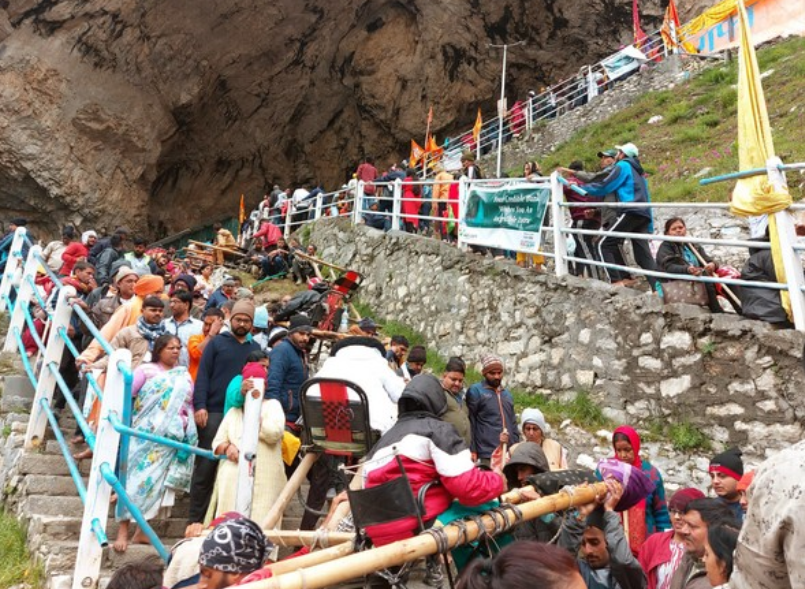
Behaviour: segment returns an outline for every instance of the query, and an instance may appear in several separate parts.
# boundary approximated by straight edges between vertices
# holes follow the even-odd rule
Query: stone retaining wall
[[[387,234],[342,222],[324,221],[314,227],[311,239],[318,245],[323,258],[355,269],[367,276],[360,294],[382,318],[394,318],[421,332],[442,356],[458,355],[475,362],[485,351],[494,350],[506,359],[508,385],[551,395],[570,395],[586,389],[615,421],[639,424],[651,419],[688,420],[706,433],[719,445],[737,444],[756,457],[802,439],[805,400],[801,394],[803,334],[793,331],[775,331],[765,324],[731,315],[712,315],[706,310],[686,305],[664,306],[656,296],[570,276],[536,275],[505,261],[501,262],[465,253],[439,241],[395,232]]]

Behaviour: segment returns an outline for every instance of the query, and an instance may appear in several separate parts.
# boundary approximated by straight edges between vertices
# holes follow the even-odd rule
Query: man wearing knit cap
[[[481,463],[488,465],[493,452],[501,445],[507,446],[519,442],[520,438],[515,418],[513,398],[510,392],[501,386],[504,367],[502,358],[493,354],[486,354],[481,358],[482,372],[485,381],[472,385],[467,391],[466,400],[472,431],[472,452]]]
[[[309,375],[308,355],[308,346],[313,328],[309,318],[301,313],[291,316],[287,337],[278,343],[270,352],[270,361],[271,369],[267,380],[266,398],[278,400],[285,410],[286,428],[299,438],[302,430],[297,423],[300,416],[300,393],[302,385]],[[308,474],[310,485],[306,505],[312,510],[316,511],[321,509],[325,501],[330,476],[328,456],[315,462]],[[300,523],[301,530],[314,530],[319,516],[307,509]],[[286,473],[289,477],[298,464],[298,459]]]
[[[744,513],[740,504],[740,493],[738,489],[738,484],[744,473],[741,450],[737,448],[731,448],[711,458],[709,472],[713,490],[719,499],[732,510],[738,522],[743,522]]]
[[[249,354],[260,349],[259,345],[253,341],[250,336],[254,318],[255,308],[251,301],[243,300],[235,303],[230,317],[231,329],[212,338],[203,350],[196,378],[193,401],[199,438],[198,447],[211,450],[211,445],[222,420],[227,388],[231,380],[241,372]],[[196,457],[191,485],[189,523],[185,535],[192,536],[200,533],[202,524],[208,508],[215,481],[217,462]]]

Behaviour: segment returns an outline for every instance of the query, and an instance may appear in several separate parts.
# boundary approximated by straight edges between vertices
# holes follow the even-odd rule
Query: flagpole
[[[427,118],[426,130],[426,134],[425,138],[423,159],[422,170],[422,179],[426,178],[427,165],[428,153],[428,141],[430,133],[430,128],[432,117],[431,115],[432,111],[432,106]]]
[[[505,113],[504,100],[505,102],[505,81],[506,73],[507,53],[508,47],[512,47],[525,44],[524,40],[513,43],[500,45],[495,45],[489,44],[488,46],[494,48],[503,48],[502,72],[501,81],[501,95],[498,107],[499,126],[498,133],[498,147],[496,171],[496,177],[501,178],[502,154],[503,126]]]

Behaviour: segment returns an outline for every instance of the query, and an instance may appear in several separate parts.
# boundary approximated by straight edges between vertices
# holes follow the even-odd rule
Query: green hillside
[[[584,161],[586,170],[597,170],[598,162],[595,153],[600,149],[629,141],[636,143],[641,151],[641,161],[649,174],[652,199],[656,201],[727,201],[733,184],[725,182],[701,188],[695,175],[705,168],[712,168],[708,176],[737,171],[737,58],[729,65],[712,67],[687,82],[665,91],[648,93],[632,106],[599,123],[583,128],[553,153],[539,160],[544,170],[548,171],[559,165],[564,166],[577,159]],[[758,59],[764,87],[777,155],[786,163],[805,162],[805,143],[803,136],[805,119],[805,39],[794,38],[758,50]],[[805,193],[805,177],[789,172],[788,181],[794,199],[800,199]],[[664,121],[651,125],[646,122],[654,115],[663,115]]]

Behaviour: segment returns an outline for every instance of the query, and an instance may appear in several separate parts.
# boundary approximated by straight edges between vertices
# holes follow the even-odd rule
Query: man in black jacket
[[[251,352],[260,350],[260,346],[248,337],[251,332],[255,309],[252,301],[242,300],[234,304],[231,316],[231,331],[217,335],[205,348],[201,358],[195,384],[193,404],[195,411],[195,421],[198,428],[198,448],[211,449],[212,442],[222,421],[227,388],[231,380],[241,372],[247,357]],[[214,485],[218,462],[196,457],[191,486],[189,520],[185,536],[196,536],[201,533],[203,520],[206,514]]]

